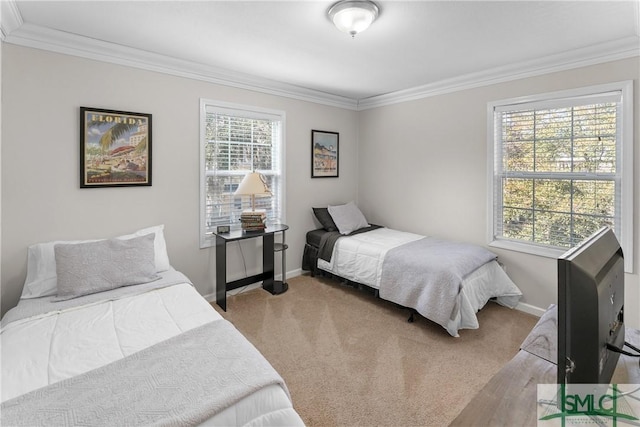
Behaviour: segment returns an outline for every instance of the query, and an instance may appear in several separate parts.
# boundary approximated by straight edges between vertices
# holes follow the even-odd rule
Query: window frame
[[[633,175],[633,146],[634,142],[633,121],[633,80],[623,81],[546,93],[500,100],[487,103],[487,187],[488,191],[487,218],[487,239],[489,246],[546,257],[556,258],[568,250],[531,242],[518,241],[497,236],[496,223],[496,215],[500,214],[502,194],[498,194],[496,180],[501,178],[500,163],[504,160],[501,150],[500,135],[497,136],[496,115],[499,110],[503,110],[508,106],[515,106],[534,103],[540,104],[542,108],[553,107],[555,103],[560,102],[564,99],[584,97],[613,92],[621,93],[620,135],[621,141],[618,146],[616,163],[620,170],[620,232],[616,234],[625,255],[625,272],[630,273],[634,272],[633,229]]]
[[[254,119],[280,121],[280,136],[278,158],[280,167],[279,172],[279,209],[280,215],[279,222],[286,222],[285,214],[286,200],[286,175],[285,171],[286,115],[284,111],[202,98],[200,98],[200,138],[199,156],[200,168],[199,202],[200,206],[199,231],[200,249],[215,246],[215,235],[207,230],[206,195],[207,187],[206,180],[208,176],[206,166],[206,147],[208,143],[206,139],[206,128],[207,110],[214,110],[218,113]],[[229,172],[229,175],[242,173]]]

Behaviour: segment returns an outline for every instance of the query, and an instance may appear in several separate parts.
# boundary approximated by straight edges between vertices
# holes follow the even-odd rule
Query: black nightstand
[[[241,229],[233,230],[227,233],[214,233],[216,237],[216,303],[226,312],[226,292],[243,286],[262,281],[262,288],[275,295],[283,293],[289,288],[286,282],[285,263],[285,252],[288,247],[285,243],[284,233],[289,227],[284,224],[269,224],[264,231],[251,231],[247,232]],[[263,239],[263,272],[255,275],[230,282],[226,282],[226,246],[229,242],[259,237]],[[274,281],[274,255],[275,251],[282,252],[282,258],[283,272],[281,281]],[[282,243],[275,244],[274,233],[282,232]]]

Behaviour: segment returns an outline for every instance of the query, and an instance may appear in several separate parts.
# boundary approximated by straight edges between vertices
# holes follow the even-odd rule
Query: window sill
[[[215,247],[216,242],[215,240],[215,236],[212,234],[207,234],[203,236],[200,236],[200,249],[204,249],[212,247]]]
[[[530,254],[543,257],[556,259],[567,251],[569,249],[563,249],[541,246],[543,245],[538,245],[525,243],[508,240],[495,240],[489,243],[489,246],[492,247]]]
[[[509,240],[499,239],[501,240],[495,240],[489,243],[488,246],[507,250],[509,250],[554,259],[558,258],[570,249],[555,248],[532,244],[525,243]],[[634,274],[632,258],[625,256],[625,273],[630,274]]]

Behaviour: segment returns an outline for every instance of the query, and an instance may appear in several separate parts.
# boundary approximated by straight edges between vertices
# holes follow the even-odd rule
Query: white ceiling
[[[481,83],[640,55],[640,2],[634,1],[378,1],[380,15],[370,28],[353,39],[333,26],[325,14],[334,1],[26,1],[2,0],[2,32],[5,42],[40,48],[240,86],[354,106],[454,87]]]

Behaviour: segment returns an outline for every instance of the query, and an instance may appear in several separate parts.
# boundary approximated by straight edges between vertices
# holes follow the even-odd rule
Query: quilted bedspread
[[[0,421],[3,425],[27,426],[48,425],[194,425],[201,423],[247,396],[271,384],[278,384],[286,390],[283,380],[260,353],[224,319],[205,324],[102,367],[31,392],[3,403]]]
[[[445,327],[451,319],[455,319],[460,309],[458,297],[462,290],[463,279],[483,265],[497,258],[495,254],[479,246],[428,237],[426,237],[389,250],[384,260],[379,297],[413,309],[425,317]]]

